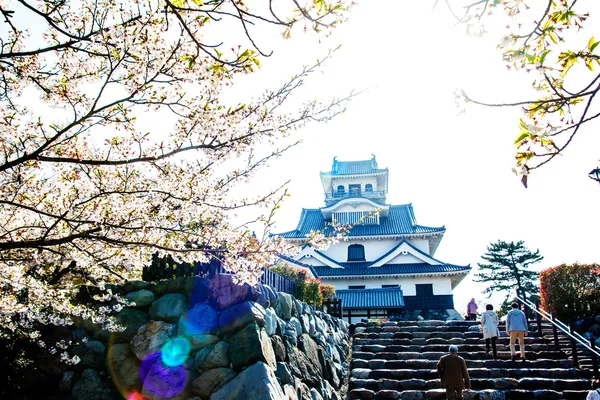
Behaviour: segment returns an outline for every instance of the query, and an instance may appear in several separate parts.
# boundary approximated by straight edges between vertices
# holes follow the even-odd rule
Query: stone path
[[[474,327],[479,323],[475,321],[401,321],[381,323],[360,323],[355,326],[348,399],[383,399],[430,400],[445,399],[445,390],[442,389],[436,367],[438,359],[446,353],[450,344],[459,346],[459,355],[465,359],[471,379],[472,390],[464,392],[465,400],[577,399],[585,399],[591,383],[590,371],[576,369],[566,353],[555,350],[551,341],[552,333],[547,337],[538,337],[536,332],[530,332],[526,340],[526,361],[511,361],[507,337],[499,337],[498,342],[498,361],[487,354],[484,341]],[[504,327],[500,327],[503,335]]]

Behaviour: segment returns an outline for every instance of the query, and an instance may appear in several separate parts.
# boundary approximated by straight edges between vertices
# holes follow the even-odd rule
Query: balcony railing
[[[333,192],[329,192],[325,193],[325,200],[336,200],[346,198],[358,197],[375,198],[380,198],[385,197],[386,193],[385,191],[380,190],[378,191],[357,191]]]

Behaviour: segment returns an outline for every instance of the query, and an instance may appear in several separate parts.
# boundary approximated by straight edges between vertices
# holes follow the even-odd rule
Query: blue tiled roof
[[[345,309],[371,309],[400,308],[405,306],[401,289],[397,287],[396,288],[374,289],[358,289],[336,290],[336,297],[341,298],[342,300],[342,307]]]
[[[391,205],[389,211],[389,216],[379,218],[380,223],[377,225],[358,225],[353,227],[348,234],[349,237],[358,236],[400,235],[443,232],[446,227],[429,227],[416,224],[416,222],[411,204],[403,205]],[[277,234],[285,238],[306,238],[311,231],[321,231],[326,235],[332,234],[333,228],[327,224],[332,221],[326,221],[321,213],[320,209],[303,209],[297,228],[295,230]]]
[[[387,264],[380,267],[350,266],[350,263],[344,263],[347,267],[343,268],[319,267],[312,267],[319,277],[349,276],[372,275],[402,275],[453,272],[468,271],[472,268],[469,266],[459,266],[450,264],[432,265],[425,263],[401,264]]]
[[[331,175],[351,175],[373,173],[386,171],[388,169],[378,169],[377,163],[374,155],[373,158],[369,160],[353,161],[338,161],[334,158],[331,171]]]

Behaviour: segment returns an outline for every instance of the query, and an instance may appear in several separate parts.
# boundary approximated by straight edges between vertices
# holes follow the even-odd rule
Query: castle
[[[453,311],[454,305],[452,291],[470,271],[470,266],[462,266],[445,263],[433,257],[445,232],[445,227],[430,227],[417,224],[412,204],[391,205],[386,203],[388,188],[389,172],[387,168],[379,168],[374,155],[370,160],[354,161],[338,161],[335,157],[331,170],[320,174],[325,196],[325,206],[319,208],[303,209],[296,230],[276,234],[303,247],[301,252],[293,257],[282,257],[280,263],[303,269],[312,277],[319,278],[325,283],[335,286],[337,297],[342,299],[344,317],[350,322],[356,322],[363,318],[392,318],[399,315],[402,310],[429,309]],[[316,231],[331,234],[335,223],[353,225],[344,240],[334,244],[324,251],[320,251],[305,243],[311,232]]]

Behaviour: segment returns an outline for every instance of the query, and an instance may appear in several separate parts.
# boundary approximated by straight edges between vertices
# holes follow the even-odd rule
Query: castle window
[[[365,257],[364,246],[359,244],[354,244],[349,246],[348,247],[348,261],[365,261]]]
[[[416,284],[416,296],[425,297],[429,296],[433,296],[433,285],[431,284]]]
[[[400,286],[397,284],[388,284],[386,285],[382,285],[382,288],[396,288]]]
[[[349,286],[348,289],[365,289],[365,285],[356,285],[354,286]]]
[[[339,185],[338,187],[337,185],[337,194],[338,196],[341,195],[343,196],[345,192],[345,187],[343,185]]]
[[[366,184],[365,187],[365,192],[369,192],[369,193],[373,192],[373,188],[372,184]]]
[[[352,197],[352,195],[356,196],[360,195],[361,191],[361,185],[359,184],[350,184],[349,187],[349,193]]]

